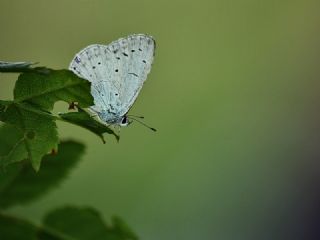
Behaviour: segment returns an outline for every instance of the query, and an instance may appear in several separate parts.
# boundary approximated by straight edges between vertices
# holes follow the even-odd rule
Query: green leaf
[[[11,163],[18,162],[16,161],[21,161],[28,158],[28,154],[25,145],[24,140],[24,136],[23,131],[22,131],[11,125],[6,124],[0,127],[0,166],[5,166]],[[0,187],[2,183],[3,182],[0,182]]]
[[[29,202],[44,194],[53,187],[57,185],[66,177],[70,171],[79,161],[84,152],[84,145],[73,141],[65,141],[60,143],[57,155],[46,155],[42,161],[42,169],[37,173],[25,162],[8,166],[5,171],[0,172],[0,208],[7,208],[19,204],[24,204]]]
[[[33,63],[27,62],[10,62],[0,61],[0,72],[24,72],[32,70],[33,69],[29,67],[32,65],[33,65]]]
[[[27,221],[11,217],[0,213],[0,239],[5,240],[36,240],[37,238],[37,231],[38,229],[32,224]]]
[[[123,221],[118,218],[113,220],[112,226],[106,225],[97,211],[91,208],[85,208],[73,207],[63,207],[49,213],[45,218],[43,226],[37,226],[25,220],[17,218],[0,213],[0,239],[7,240],[21,240],[19,239],[28,240],[136,240],[138,239],[135,234],[131,231]]]
[[[12,128],[17,143],[13,145],[12,139],[7,143],[11,146],[5,154],[0,157],[0,166],[4,166],[22,160],[27,157],[35,170],[39,170],[42,157],[53,150],[57,149],[58,139],[58,135],[55,122],[54,121],[55,118],[48,113],[37,109],[27,104],[20,104],[0,101],[0,121],[13,125],[16,129]],[[1,137],[1,141],[6,142],[6,138],[3,134]]]
[[[85,111],[80,108],[77,112],[62,113],[58,115],[65,121],[74,124],[87,129],[88,130],[92,132],[102,139],[103,143],[105,143],[105,140],[103,134],[106,133],[114,135],[119,142],[119,135],[118,135],[110,128],[94,119],[89,113]]]
[[[77,102],[80,107],[88,107],[94,105],[93,98],[90,92],[90,82],[77,76],[72,72],[68,70],[56,70],[46,69],[48,72],[31,71],[20,75],[16,83],[14,90],[14,98],[15,102],[27,102],[46,110],[52,110],[55,102],[60,101],[64,101],[70,104],[73,102]]]
[[[7,215],[0,213],[0,239],[3,240],[72,240],[63,237],[56,233],[50,229],[45,229],[41,227],[35,225],[26,220]],[[41,232],[41,238],[40,238],[39,234]]]
[[[138,238],[134,232],[131,229],[121,218],[117,216],[113,216],[112,219],[113,232],[120,236],[124,239],[130,238],[131,239],[138,239]]]
[[[73,207],[68,207],[60,208],[51,212],[45,217],[44,221],[44,225],[45,229],[52,229],[61,236],[65,236],[64,239],[85,240],[134,240],[139,239],[132,232],[122,221],[118,219],[114,222],[112,226],[106,225],[103,220],[99,213],[95,210],[91,208],[85,208]],[[40,234],[40,239],[45,239],[42,234]]]

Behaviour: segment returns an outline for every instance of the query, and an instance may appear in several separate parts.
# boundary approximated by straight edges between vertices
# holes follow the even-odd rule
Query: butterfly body
[[[107,124],[127,125],[128,121],[126,115],[132,106],[138,95],[150,71],[153,60],[155,47],[155,42],[153,38],[147,35],[141,34],[136,34],[116,40],[108,45],[94,44],[87,47],[77,53],[70,64],[69,69],[79,76],[91,82],[91,93],[94,99],[94,106],[89,107],[93,113],[97,114],[101,121]]]

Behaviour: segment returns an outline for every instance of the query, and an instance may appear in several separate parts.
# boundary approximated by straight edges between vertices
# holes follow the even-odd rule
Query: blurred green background
[[[254,0],[200,0],[196,1],[168,0],[151,1],[135,0],[128,1],[110,0],[5,1],[0,0],[0,20],[1,24],[0,59],[10,61],[33,61],[52,68],[67,68],[74,54],[89,44],[100,43],[104,44],[133,33],[146,33],[154,36],[157,42],[156,58],[150,75],[130,114],[145,115],[146,122],[159,130],[156,134],[136,123],[122,129],[120,144],[110,137],[104,146],[99,139],[87,131],[67,124],[59,124],[62,138],[74,138],[87,143],[86,156],[70,176],[60,187],[33,204],[14,208],[9,211],[39,223],[45,210],[65,204],[89,205],[98,209],[106,219],[115,214],[123,217],[141,238],[146,240],[203,239],[235,240],[244,239],[311,239],[316,233],[312,232],[319,214],[320,164],[319,136],[320,124],[319,106],[320,2],[309,0],[258,1]],[[11,99],[16,74],[1,74],[0,99]],[[66,105],[58,104],[55,111],[66,111]]]

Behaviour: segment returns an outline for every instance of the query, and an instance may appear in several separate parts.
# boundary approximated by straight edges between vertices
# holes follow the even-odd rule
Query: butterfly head
[[[127,126],[133,121],[130,121],[126,115],[124,116],[123,116],[119,124],[121,126]]]

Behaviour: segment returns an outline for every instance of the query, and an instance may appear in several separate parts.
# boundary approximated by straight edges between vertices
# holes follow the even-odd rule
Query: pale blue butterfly
[[[144,34],[134,34],[125,38],[121,38],[107,45],[94,44],[88,46],[77,53],[70,64],[69,69],[82,78],[86,79],[91,82],[91,93],[94,99],[94,105],[89,108],[91,112],[95,113],[101,121],[108,125],[115,125],[126,126],[130,123],[127,114],[134,103],[151,69],[154,57],[155,47],[155,42],[152,37]]]

